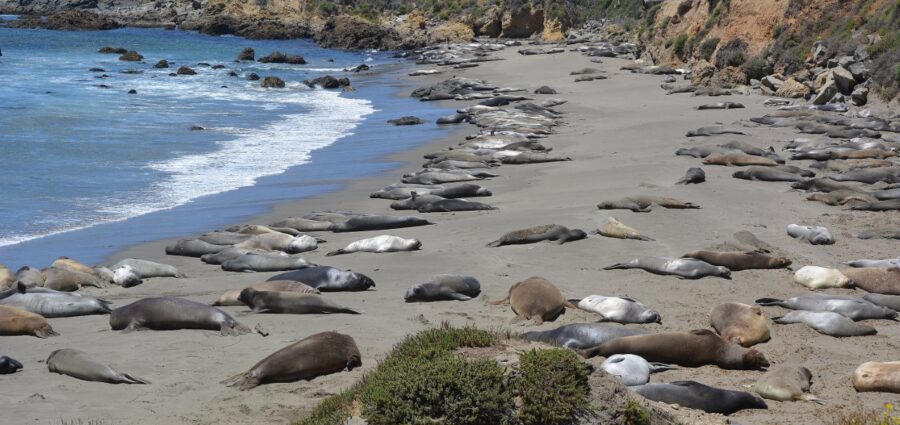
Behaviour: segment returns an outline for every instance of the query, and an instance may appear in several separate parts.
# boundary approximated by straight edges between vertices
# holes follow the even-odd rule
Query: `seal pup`
[[[93,275],[69,269],[51,267],[41,271],[44,278],[44,287],[46,288],[60,291],[71,292],[78,290],[83,286],[91,286],[101,288],[108,286],[101,279]]]
[[[468,301],[479,295],[481,291],[479,282],[476,278],[469,276],[444,274],[431,277],[428,281],[414,285],[407,289],[404,297],[406,302],[437,301],[446,300]]]
[[[250,329],[234,320],[231,316],[219,309],[200,303],[180,298],[170,297],[153,297],[142,299],[116,309],[111,312],[109,321],[112,330],[123,330],[127,332],[144,329],[163,330],[195,329],[218,330],[223,335],[230,335],[234,336],[249,333]]]
[[[890,259],[875,260],[869,259],[863,259],[853,260],[846,263],[848,266],[856,268],[883,268],[900,269],[900,258],[892,258]]]
[[[328,266],[313,266],[276,275],[268,279],[268,281],[281,280],[289,280],[301,282],[323,292],[352,291],[364,291],[376,286],[373,280],[367,276],[362,274],[343,270]]]
[[[693,381],[677,381],[669,383],[652,383],[629,388],[645,398],[656,401],[704,411],[708,413],[717,413],[725,415],[729,415],[744,409],[767,409],[766,403],[759,397],[746,392],[728,390],[712,387]]]
[[[272,291],[261,291],[251,288],[246,288],[241,291],[238,299],[250,308],[253,312],[262,313],[307,314],[326,314],[337,313],[360,314],[360,312],[333,302],[320,295],[307,293]]]
[[[799,310],[794,310],[783,316],[772,319],[774,322],[780,324],[786,324],[803,323],[822,334],[837,337],[846,337],[872,335],[876,334],[877,330],[870,326],[856,323],[850,319],[840,314],[832,312],[819,312]]]
[[[877,392],[900,393],[900,361],[891,361],[889,362],[867,362],[862,364],[854,371],[853,378],[853,384],[855,389],[859,392]]]
[[[48,369],[51,372],[70,376],[81,380],[114,384],[149,384],[150,382],[126,373],[119,372],[111,367],[92,360],[88,354],[82,351],[74,349],[60,349],[52,352],[46,361]]]
[[[0,305],[0,335],[32,335],[41,338],[45,338],[58,335],[43,316],[17,308],[5,305]]]
[[[883,306],[899,312],[900,312],[900,296],[896,295],[887,295],[870,293],[863,296],[863,300],[864,299],[877,305]]]
[[[317,377],[335,373],[345,370],[351,371],[355,368],[361,366],[361,356],[353,338],[347,335],[334,332],[322,332],[302,339],[270,355],[256,364],[248,371],[234,376],[223,381],[221,383],[243,390],[248,390],[262,384],[278,382],[294,382],[300,380],[311,380]]]
[[[788,401],[810,401],[820,404],[826,404],[823,400],[814,395],[808,393],[811,385],[812,373],[806,367],[791,365],[778,365],[766,372],[753,386],[753,391],[764,398],[783,402]]]
[[[842,269],[841,272],[848,278],[851,285],[862,289],[868,292],[886,295],[900,295],[900,269],[892,268],[868,268],[852,268]]]
[[[796,239],[804,241],[814,245],[829,245],[834,244],[835,241],[828,229],[822,226],[809,226],[793,224],[787,225],[787,231],[788,235]]]
[[[837,269],[814,266],[804,266],[795,272],[793,278],[795,282],[811,289],[838,288],[849,287],[850,279],[839,270]]]
[[[615,322],[620,324],[641,323],[662,323],[660,314],[635,299],[623,297],[609,297],[597,295],[590,295],[580,300],[570,300],[570,302],[575,303],[579,309],[596,313],[602,316],[605,321]]]
[[[113,271],[113,283],[126,288],[136,286],[142,283],[141,275],[130,265],[124,265],[117,268]]]
[[[554,241],[558,244],[563,244],[567,242],[584,239],[588,236],[585,232],[579,229],[570,229],[564,226],[553,224],[548,225],[542,225],[510,232],[505,234],[499,239],[488,244],[487,247],[498,247],[506,245],[521,244],[529,244],[544,241]]]
[[[611,340],[589,349],[576,351],[583,357],[588,358],[598,356],[608,357],[613,354],[635,354],[649,361],[668,363],[686,367],[698,367],[706,365],[715,365],[723,369],[750,370],[760,370],[768,367],[769,363],[763,353],[755,349],[749,349],[724,340],[718,335],[708,329],[697,329],[689,332],[663,333],[623,337]]]
[[[644,241],[654,241],[654,239],[643,235],[637,230],[626,225],[613,217],[609,217],[607,223],[596,232],[602,236],[603,236],[621,239],[628,239]]]
[[[388,252],[412,251],[420,249],[422,244],[418,239],[407,239],[396,236],[386,235],[381,235],[375,237],[364,239],[350,243],[347,247],[327,253],[326,256],[332,256],[357,252],[383,253]]]
[[[681,180],[677,181],[676,184],[697,184],[702,183],[706,181],[706,176],[704,170],[696,167],[692,167],[687,170],[684,176]]]
[[[226,292],[210,305],[217,306],[236,306],[245,305],[239,300],[240,292],[247,288],[251,288],[260,291],[290,292],[320,294],[319,290],[311,287],[303,283],[291,280],[274,280],[264,282],[256,283],[243,287],[230,290]]]
[[[563,314],[566,307],[577,308],[573,304],[564,298],[558,288],[550,281],[541,277],[530,277],[511,286],[507,297],[502,300],[491,302],[492,306],[508,302],[517,317],[514,321],[531,320],[538,325],[546,321],[553,321],[559,316]]]
[[[165,277],[182,278],[186,276],[175,267],[167,264],[144,260],[131,258],[127,258],[114,264],[111,268],[113,270],[126,265],[130,266],[139,274],[141,278],[148,278]]]
[[[710,325],[724,340],[745,347],[749,347],[769,340],[771,331],[768,321],[758,306],[752,306],[740,303],[724,303],[714,308],[710,313]]]
[[[732,271],[739,271],[753,269],[775,269],[788,267],[792,264],[791,260],[785,257],[774,257],[758,251],[734,252],[723,252],[705,251],[701,250],[688,253],[683,255],[682,258],[692,258],[700,260],[716,266],[722,266],[727,268]]]
[[[304,268],[311,265],[307,260],[301,257],[293,256],[271,255],[264,253],[247,253],[237,257],[224,261],[221,265],[222,270],[240,272],[268,272],[292,270]]]
[[[731,280],[730,270],[725,267],[712,265],[701,260],[689,258],[649,257],[641,257],[624,263],[618,263],[610,266],[604,267],[604,270],[635,269],[640,269],[654,274],[663,275],[673,275],[679,278],[688,279],[698,279],[709,276],[719,277]]]
[[[898,313],[888,308],[874,304],[862,298],[850,296],[811,293],[797,296],[783,300],[774,298],[758,298],[755,303],[762,306],[778,306],[793,310],[798,310],[824,312],[834,312],[845,316],[855,321],[873,319],[884,319],[891,320],[896,318]]]
[[[23,368],[22,364],[14,359],[6,356],[0,356],[0,374],[10,374],[14,373]]]
[[[613,339],[628,336],[648,334],[647,331],[637,328],[601,323],[577,323],[562,326],[551,330],[526,332],[522,334],[522,338],[531,341],[541,342],[572,349],[583,349],[593,347]]]
[[[604,371],[617,378],[623,385],[630,386],[642,385],[649,382],[650,374],[676,368],[675,366],[662,363],[651,363],[639,356],[628,354],[615,354],[606,359],[601,366]]]
[[[173,255],[195,257],[200,257],[206,254],[214,254],[230,247],[225,245],[216,245],[196,239],[185,239],[166,246],[165,251],[166,255]]]
[[[5,305],[17,308],[49,318],[78,316],[96,314],[108,314],[112,311],[107,301],[89,296],[80,294],[57,291],[45,288],[28,288],[21,282],[15,287],[0,293],[0,305]]]

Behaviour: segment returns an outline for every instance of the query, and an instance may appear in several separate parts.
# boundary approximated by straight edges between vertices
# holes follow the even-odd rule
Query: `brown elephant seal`
[[[248,390],[263,384],[281,382],[294,382],[300,380],[311,380],[317,377],[331,374],[346,370],[350,371],[362,365],[360,353],[353,338],[347,335],[334,332],[322,332],[305,338],[290,345],[270,355],[256,364],[248,371],[234,376],[221,382],[226,385],[236,387],[241,390]]]
[[[770,324],[758,306],[752,306],[740,303],[725,303],[713,308],[710,314],[710,324],[724,340],[744,347],[748,347],[770,340]]]
[[[75,291],[79,289],[83,286],[91,286],[101,288],[107,286],[102,280],[93,275],[69,269],[61,268],[51,267],[42,271],[44,279],[44,287],[55,290],[67,292]]]
[[[752,166],[746,169],[734,172],[731,177],[740,179],[757,181],[778,182],[795,182],[804,181],[803,177],[797,174],[786,171],[774,169],[774,167]]]
[[[608,357],[613,354],[634,354],[642,357],[648,361],[674,364],[686,367],[698,367],[706,365],[715,365],[723,369],[758,370],[767,368],[769,363],[764,354],[755,349],[748,349],[726,341],[710,330],[698,329],[685,333],[664,333],[621,337],[588,349],[577,352],[585,358],[593,357],[598,355]]]
[[[742,153],[728,153],[726,154],[712,154],[703,159],[701,163],[708,165],[739,166],[776,166],[777,162],[765,157],[749,155]]]
[[[562,314],[566,307],[577,308],[563,296],[559,290],[553,283],[542,277],[532,277],[517,283],[510,287],[508,295],[505,299],[490,303],[496,305],[509,302],[513,311],[517,316],[516,321],[531,320],[539,325],[546,321],[552,321]]]
[[[600,228],[597,233],[603,236],[614,238],[647,241],[654,241],[654,239],[643,235],[637,230],[626,225],[617,219],[610,217],[605,225]]]
[[[41,270],[27,266],[23,266],[16,272],[15,281],[23,284],[29,288],[44,286],[45,280],[44,276]]]
[[[289,292],[320,294],[319,290],[297,281],[285,280],[275,280],[252,284],[248,286],[234,289],[227,291],[214,302],[210,305],[217,306],[236,306],[245,305],[239,300],[240,292],[247,288],[251,288],[260,291]]]
[[[810,201],[815,201],[824,203],[833,206],[838,206],[845,205],[851,202],[867,203],[876,202],[877,200],[875,197],[867,193],[853,190],[842,190],[844,189],[824,193],[826,192],[819,192],[808,195],[806,199]]]
[[[890,268],[876,268],[869,267],[865,268],[849,268],[841,269],[840,272],[850,279],[850,284],[871,293],[886,295],[900,295],[900,269]]]
[[[40,338],[45,338],[58,335],[43,316],[36,314],[17,308],[8,306],[0,305],[0,335],[33,335]]]
[[[811,401],[820,404],[826,403],[816,396],[808,393],[811,385],[812,373],[806,367],[790,365],[778,365],[766,372],[754,385],[753,390],[763,398],[779,401]]]
[[[87,274],[100,278],[99,273],[94,269],[84,264],[65,256],[60,256],[48,267],[55,268],[64,269]]]
[[[510,232],[505,234],[499,239],[488,244],[487,247],[498,247],[506,245],[521,244],[527,244],[545,241],[554,241],[558,244],[563,244],[567,242],[583,239],[587,237],[586,233],[579,229],[570,229],[564,226],[553,224],[548,225],[542,225],[520,230]]]
[[[82,351],[73,349],[60,349],[52,352],[46,361],[49,371],[69,376],[86,381],[101,382],[113,384],[149,384],[150,382],[133,376],[129,374],[119,372],[111,367],[92,360],[88,354]]]
[[[853,377],[853,384],[855,389],[859,392],[879,392],[900,393],[900,361],[891,361],[889,362],[866,362],[859,366],[855,371]]]
[[[767,409],[766,403],[759,397],[746,392],[729,390],[708,386],[695,381],[676,381],[669,383],[652,383],[631,387],[630,390],[650,400],[701,410],[708,413],[716,413],[727,415],[746,409]]]
[[[241,291],[238,299],[254,311],[260,313],[310,314],[328,314],[337,313],[360,314],[360,312],[333,302],[320,295],[307,293],[266,291],[259,291],[252,288],[247,288]]]
[[[753,269],[770,269],[785,268],[791,265],[792,261],[784,257],[774,257],[758,251],[736,252],[723,252],[705,251],[701,250],[688,253],[683,255],[682,258],[695,258],[716,266],[723,266],[732,271],[739,271]]]
[[[238,335],[249,333],[250,329],[234,320],[230,315],[216,308],[200,303],[184,299],[172,297],[153,297],[142,299],[116,309],[110,314],[110,325],[113,330],[123,330],[127,332],[143,329],[162,330],[196,329],[217,330],[223,335]]]
[[[652,211],[654,205],[669,209],[701,209],[699,205],[689,202],[682,201],[678,199],[669,197],[647,196],[632,196],[612,201],[605,201],[598,204],[597,208],[602,210],[611,209],[626,209],[635,212],[648,212]]]
[[[6,289],[12,286],[13,283],[17,280],[16,276],[11,272],[9,268],[1,264],[0,265],[0,290]]]

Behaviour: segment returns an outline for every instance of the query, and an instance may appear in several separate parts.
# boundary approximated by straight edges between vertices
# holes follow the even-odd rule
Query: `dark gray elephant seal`
[[[819,404],[824,404],[824,401],[820,399],[816,396],[808,393],[811,385],[812,375],[809,369],[801,366],[787,365],[778,365],[766,372],[756,383],[753,388],[755,392],[764,398],[779,401],[812,401]]]
[[[755,301],[760,306],[778,306],[794,310],[833,312],[843,315],[855,321],[873,319],[895,319],[898,313],[888,308],[874,304],[862,298],[850,296],[834,295],[812,293],[793,297],[784,300],[772,298],[762,298]]]
[[[428,225],[434,224],[427,220],[416,217],[408,216],[398,216],[373,215],[369,216],[354,216],[342,223],[336,223],[331,230],[334,232],[349,232],[373,230],[384,230]]]
[[[247,253],[236,258],[230,259],[221,264],[221,268],[226,271],[230,271],[243,272],[247,271],[264,272],[270,272],[300,269],[311,265],[306,259],[295,256],[287,256],[251,253]]]
[[[197,240],[201,240],[201,241],[216,245],[234,245],[245,241],[251,238],[254,234],[223,231],[212,232],[203,234],[197,237]]]
[[[870,326],[856,323],[850,319],[840,314],[832,312],[819,312],[799,310],[795,310],[781,317],[773,318],[774,323],[785,324],[803,323],[820,333],[835,337],[846,337],[872,335],[876,334],[877,330]]]
[[[22,364],[14,359],[6,356],[0,356],[0,374],[10,374],[14,373],[23,368]]]
[[[101,382],[113,384],[149,384],[150,382],[133,376],[129,374],[119,372],[107,365],[102,364],[92,360],[88,354],[82,351],[73,349],[60,349],[52,352],[46,361],[49,371],[69,376],[86,381]]]
[[[367,276],[362,274],[343,270],[328,266],[314,266],[279,274],[268,279],[268,281],[283,280],[288,280],[297,281],[324,292],[349,291],[364,291],[371,287],[375,287],[374,281]]]
[[[855,187],[848,184],[837,182],[827,178],[813,178],[811,179],[803,179],[792,183],[791,186],[793,189],[797,189],[809,191],[824,192],[830,192],[839,190],[858,191]]]
[[[584,349],[596,346],[608,341],[621,337],[648,334],[644,329],[616,325],[596,323],[577,323],[562,326],[552,330],[525,332],[521,337],[527,340],[547,343],[573,349]]]
[[[853,170],[845,173],[829,176],[833,180],[841,182],[854,181],[870,184],[879,182],[894,183],[900,182],[900,167],[879,167],[877,168]]]
[[[16,272],[15,279],[19,282],[30,288],[33,287],[41,287],[44,285],[45,279],[43,275],[39,269],[34,268],[27,266],[23,266]]]
[[[728,268],[720,266],[715,266],[698,259],[690,258],[646,257],[641,257],[624,263],[618,263],[604,268],[604,270],[633,269],[640,269],[654,274],[663,275],[673,275],[680,278],[689,279],[698,279],[709,276],[719,277],[731,280],[731,272]]]
[[[248,390],[265,383],[284,382],[294,382],[300,380],[311,380],[317,377],[335,373],[345,370],[351,370],[362,365],[359,351],[352,337],[335,332],[324,332],[309,336],[286,347],[270,355],[259,362],[246,372],[222,381],[223,384],[236,387],[241,390]]]
[[[187,239],[185,240],[180,240],[173,244],[166,246],[165,251],[167,255],[173,255],[195,257],[200,257],[206,254],[215,254],[229,247],[226,245],[216,245],[196,239]]]
[[[822,226],[809,226],[793,224],[787,225],[787,234],[793,238],[808,242],[813,245],[829,245],[834,244],[835,241],[828,229]]]
[[[218,330],[224,335],[238,335],[249,333],[250,329],[234,320],[231,316],[219,309],[200,303],[184,299],[172,297],[154,297],[141,299],[130,304],[113,310],[110,316],[110,325],[113,330],[123,330],[127,332],[144,329],[161,330],[195,329]]]
[[[877,305],[883,306],[894,310],[900,312],[900,295],[890,295],[878,294],[870,293],[863,296],[863,300],[864,299]]]
[[[686,133],[686,137],[710,136],[717,135],[727,134],[742,135],[747,135],[747,133],[737,129],[720,126],[711,126],[707,127],[702,127],[695,130],[691,130]]]
[[[614,209],[627,209],[636,212],[649,212],[653,210],[654,205],[669,209],[700,209],[700,206],[691,202],[682,201],[676,198],[659,196],[632,196],[616,200],[600,202],[596,207],[601,210]]]
[[[484,203],[459,199],[442,199],[427,203],[418,207],[417,211],[421,213],[447,212],[466,211],[471,211],[494,210],[498,208]]]
[[[467,276],[443,274],[431,277],[428,281],[414,285],[407,290],[405,296],[405,302],[411,302],[453,300],[466,301],[478,296],[481,291],[479,281],[473,277]]]
[[[489,190],[481,186],[473,184],[463,184],[461,185],[453,186],[431,192],[431,194],[445,198],[451,199],[467,197],[481,197],[492,196],[492,192]]]
[[[409,198],[391,203],[390,207],[395,210],[413,210],[431,202],[434,202],[447,199],[439,196],[428,194],[418,194],[417,192],[413,192]]]
[[[676,184],[697,184],[702,183],[706,181],[706,176],[704,171],[701,168],[693,167],[689,168],[682,179],[676,182]]]
[[[325,314],[338,313],[361,314],[357,311],[335,303],[320,295],[305,293],[270,291],[258,291],[252,288],[245,288],[240,294],[238,299],[255,312],[262,313],[307,314]]]
[[[200,257],[202,262],[209,264],[219,265],[227,261],[241,256],[248,253],[252,253],[287,256],[289,254],[279,251],[269,251],[258,249],[227,247],[227,248],[216,253],[203,255]]]
[[[675,366],[662,363],[655,363],[648,362],[640,356],[629,354],[615,354],[606,359],[601,366],[604,371],[617,378],[623,385],[630,386],[642,385],[648,383],[650,378],[650,374],[676,368]]]
[[[676,381],[671,383],[653,383],[639,386],[631,387],[632,391],[648,399],[669,404],[676,404],[680,406],[704,411],[708,413],[716,413],[727,415],[746,409],[767,409],[767,405],[761,398],[747,392],[727,390],[708,386],[694,381]]]
[[[486,245],[489,247],[499,247],[504,245],[521,244],[527,244],[545,241],[556,241],[558,245],[568,242],[587,238],[587,233],[579,229],[569,229],[564,226],[551,224],[549,225],[542,225],[515,231],[504,234],[501,238]]]
[[[108,314],[112,311],[107,301],[81,294],[57,291],[45,288],[28,288],[21,282],[15,287],[0,293],[0,305],[4,305],[17,308],[49,318],[62,317],[68,317],[97,314]]]
[[[757,166],[753,166],[746,169],[735,172],[731,175],[735,178],[747,180],[775,182],[797,182],[805,180],[802,176],[792,173],[771,167]]]
[[[785,268],[791,265],[793,262],[785,257],[774,257],[758,251],[734,252],[726,252],[706,251],[702,250],[688,253],[683,255],[682,258],[693,258],[701,260],[713,265],[725,267],[732,271],[739,271],[751,269],[770,269]]]

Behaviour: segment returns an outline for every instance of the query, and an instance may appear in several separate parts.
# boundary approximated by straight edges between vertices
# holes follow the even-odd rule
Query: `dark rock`
[[[815,42],[812,48],[811,55],[812,61],[814,64],[821,65],[825,64],[827,60],[828,44],[824,41],[819,40]]]
[[[205,128],[201,126],[195,126],[197,125],[190,127],[190,131],[200,131],[205,130]]]
[[[133,74],[131,75],[138,74],[142,74],[143,72],[144,71],[131,69],[132,70],[124,70],[120,72],[123,74]]]
[[[414,125],[418,125],[424,123],[424,121],[417,117],[413,116],[405,116],[400,118],[388,120],[387,122],[396,126]]]
[[[285,82],[281,79],[277,77],[273,76],[266,76],[261,83],[261,88],[285,88]]]
[[[208,67],[212,66],[208,63],[204,62],[199,62],[201,63],[197,63],[197,66]]]
[[[141,61],[144,57],[137,52],[135,51],[127,51],[126,53],[122,54],[119,58],[120,61]]]
[[[192,69],[186,66],[180,66],[177,71],[176,70],[177,75],[195,75],[198,73]]]
[[[169,68],[169,64],[168,61],[163,59],[164,60],[161,60],[154,65],[154,68],[161,69]]]
[[[314,41],[322,47],[331,48],[354,49],[354,50],[365,49],[392,50],[420,47],[425,44],[425,39],[417,40],[413,39],[403,40],[395,30],[366,20],[360,17],[347,15],[339,15],[328,18],[322,30],[315,32]]]
[[[254,73],[250,73],[247,77],[247,80],[250,81],[258,81],[260,78],[258,74]]]
[[[184,22],[179,27],[185,30],[195,30],[205,34],[218,35],[232,34],[251,39],[289,39],[308,38],[314,35],[307,22],[262,19],[261,20],[243,19],[236,17],[220,15],[207,16],[201,18]]]
[[[851,95],[851,102],[856,106],[863,106],[867,104],[868,96],[869,89],[863,85],[857,85],[854,89]]]
[[[854,77],[857,83],[861,83],[868,79],[870,75],[868,70],[862,62],[856,62],[849,65],[847,69]]]
[[[118,22],[108,17],[100,15],[80,9],[65,9],[51,14],[45,18],[39,15],[33,15],[21,17],[5,24],[11,27],[22,28],[40,28],[44,29],[68,31],[85,30],[109,30],[123,27]]]
[[[128,94],[137,94],[137,91],[134,89],[132,89],[128,91]]]
[[[535,94],[557,94],[558,92],[554,89],[548,86],[542,86],[535,90],[534,91]]]
[[[221,64],[217,64],[210,67],[213,69],[224,69],[225,67],[226,66]]]
[[[838,89],[834,81],[829,79],[818,91],[814,97],[812,102],[816,105],[823,105],[829,102],[838,93]]]
[[[102,68],[91,68],[90,67],[89,72],[104,72],[106,71]]]
[[[301,65],[307,63],[303,57],[298,55],[290,55],[279,52],[276,51],[267,56],[260,58],[258,61],[262,63],[276,63],[297,64]]]
[[[109,87],[108,85],[102,84],[98,84],[100,85],[96,85],[94,86],[100,88],[104,89],[108,89]]]
[[[168,76],[175,77],[173,76],[177,76],[177,74],[173,72],[174,73],[169,73]]]
[[[338,79],[329,75],[324,76],[316,78],[317,79],[303,81],[307,86],[312,87],[319,86],[326,89],[338,89],[338,88],[350,86],[350,81],[346,77]]]
[[[847,95],[851,94],[856,81],[852,73],[842,66],[838,66],[832,69],[832,76],[840,93]]]
[[[370,69],[370,66],[366,64],[362,64],[348,69],[343,70],[345,71],[350,72],[357,72],[366,71]]]
[[[249,48],[244,48],[239,54],[237,60],[240,61],[254,61],[255,59],[255,53],[254,49],[247,47]]]
[[[235,71],[231,71],[227,74],[231,77],[238,77],[238,75]]]
[[[107,46],[99,49],[98,52],[104,54],[117,54],[121,55],[127,53],[127,49],[123,48],[119,48]]]

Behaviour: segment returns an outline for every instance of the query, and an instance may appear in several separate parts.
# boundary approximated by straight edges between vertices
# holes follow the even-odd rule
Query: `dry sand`
[[[659,87],[662,77],[632,74],[617,69],[627,61],[610,58],[597,65],[578,53],[523,57],[510,49],[501,53],[505,60],[454,73],[531,90],[545,84],[557,89],[562,100],[566,123],[545,143],[575,160],[569,162],[499,167],[500,177],[480,182],[495,193],[491,198],[478,198],[500,208],[496,211],[426,214],[437,225],[380,232],[320,233],[329,242],[306,256],[312,262],[360,271],[376,280],[376,289],[362,293],[328,293],[329,299],[365,311],[362,315],[256,315],[239,306],[223,308],[248,326],[263,325],[272,335],[221,336],[216,332],[194,330],[122,333],[110,331],[106,315],[49,320],[61,336],[44,340],[31,337],[3,337],[1,351],[26,365],[21,373],[0,377],[0,424],[53,424],[65,420],[100,420],[105,424],[158,424],[287,423],[304,415],[318,400],[349,386],[379,361],[402,336],[444,322],[525,331],[539,327],[510,323],[514,316],[508,306],[488,306],[485,300],[503,298],[511,284],[536,274],[555,282],[569,299],[594,294],[634,297],[662,313],[663,325],[643,325],[648,330],[677,331],[708,327],[708,311],[717,304],[731,301],[751,304],[757,297],[787,297],[808,291],[792,282],[790,270],[736,271],[731,281],[714,278],[690,281],[636,271],[603,271],[602,267],[642,255],[673,256],[731,241],[733,233],[746,229],[783,252],[799,267],[806,265],[835,266],[855,258],[896,257],[897,241],[853,239],[848,232],[875,223],[898,226],[898,213],[850,212],[805,200],[805,194],[790,190],[787,183],[751,182],[732,178],[733,167],[703,166],[709,182],[690,186],[674,185],[689,167],[700,166],[700,160],[672,154],[678,147],[739,139],[764,148],[795,136],[790,130],[760,127],[745,120],[769,111],[759,96],[693,97],[687,94],[666,96]],[[774,363],[801,363],[814,371],[812,392],[829,401],[829,405],[769,402],[769,411],[744,411],[732,416],[742,424],[779,423],[821,423],[832,409],[860,404],[872,409],[899,398],[890,394],[857,394],[851,386],[851,373],[861,362],[899,360],[900,323],[874,320],[877,336],[839,339],[821,335],[803,325],[775,326],[772,341],[757,346]],[[353,335],[363,355],[363,368],[303,382],[266,385],[244,392],[221,385],[220,380],[244,371],[265,356],[305,336],[330,329]],[[164,241],[119,252],[114,258],[136,257],[177,265],[189,279],[150,279],[138,287],[84,290],[122,305],[146,296],[173,295],[209,303],[225,290],[268,278],[273,273],[228,273],[193,258],[165,256]],[[406,164],[402,169],[350,184],[344,191],[280,206],[252,222],[264,224],[287,216],[331,209],[389,213],[389,201],[369,198],[368,193],[399,180],[400,173],[418,169],[424,153],[454,145],[477,128],[463,124],[457,134],[394,158]],[[508,231],[551,222],[591,231],[613,216],[651,236],[655,242],[617,240],[597,236],[560,246],[550,243],[487,249],[484,245]],[[113,385],[85,382],[48,372],[43,362],[52,350],[66,347],[81,349],[120,369],[153,382],[149,385]],[[405,288],[439,273],[471,274],[481,280],[484,296],[468,302],[403,303]],[[424,246],[419,252],[325,257],[323,253],[377,233],[419,238]],[[652,377],[655,382],[689,379],[730,389],[747,390],[763,372],[723,370],[711,366],[663,372]],[[702,210],[656,210],[650,213],[596,210],[599,201],[635,194],[666,195],[701,204]],[[790,222],[828,225],[838,240],[833,246],[813,246],[790,239],[784,229]],[[685,131],[718,122],[743,127],[751,136],[721,136],[688,140]],[[610,79],[576,84],[568,72],[587,66],[602,68]],[[547,330],[563,324],[597,320],[591,313],[570,310],[557,321],[538,328]],[[727,100],[742,102],[748,109],[696,111],[694,105]],[[449,74],[418,79],[423,83],[445,79]],[[765,308],[770,317],[784,313],[780,308]],[[860,293],[852,290],[829,290],[833,293]]]

